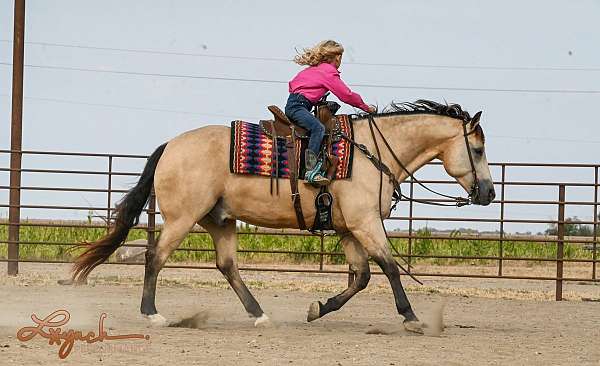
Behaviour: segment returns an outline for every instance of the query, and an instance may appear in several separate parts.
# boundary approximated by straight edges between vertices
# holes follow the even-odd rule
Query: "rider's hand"
[[[375,106],[371,105],[369,105],[368,112],[369,113],[373,113],[377,112],[377,108]]]

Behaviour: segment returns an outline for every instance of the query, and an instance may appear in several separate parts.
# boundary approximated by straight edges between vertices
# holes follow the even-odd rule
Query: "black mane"
[[[462,109],[462,107],[458,104],[443,104],[428,100],[422,99],[414,102],[407,102],[397,103],[393,102],[384,108],[382,112],[377,113],[373,116],[405,115],[418,114],[432,114],[450,117],[453,118],[458,119],[464,122],[469,122],[471,118],[470,114]],[[366,118],[368,114],[359,114],[356,118]]]

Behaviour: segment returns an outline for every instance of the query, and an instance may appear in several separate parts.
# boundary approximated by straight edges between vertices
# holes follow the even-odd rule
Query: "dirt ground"
[[[102,266],[93,274],[89,285],[76,287],[58,285],[55,280],[67,277],[68,265],[21,264],[19,277],[0,277],[0,365],[65,364],[141,365],[154,364],[191,365],[463,365],[513,364],[520,365],[600,365],[600,286],[596,284],[567,284],[564,291],[568,301],[552,302],[554,282],[501,280],[425,278],[425,286],[418,286],[405,279],[409,297],[417,314],[427,322],[433,322],[442,305],[445,328],[440,336],[413,335],[404,331],[394,306],[391,291],[384,276],[374,276],[368,288],[356,296],[341,310],[311,323],[305,321],[308,305],[315,300],[323,301],[344,288],[346,277],[341,275],[260,272],[243,272],[243,277],[273,322],[268,328],[255,328],[239,301],[218,272],[210,270],[165,269],[161,274],[157,296],[157,308],[171,322],[199,313],[199,328],[150,328],[139,312],[143,271],[142,267],[120,265]],[[72,317],[64,329],[97,332],[100,313],[106,313],[105,328],[110,335],[138,333],[150,336],[149,340],[110,340],[85,346],[82,342],[76,342],[70,355],[64,361],[58,358],[58,348],[39,336],[27,342],[18,341],[16,334],[19,328],[34,325],[30,317],[33,312],[42,319],[57,309],[67,309]],[[487,270],[472,268],[474,272]]]

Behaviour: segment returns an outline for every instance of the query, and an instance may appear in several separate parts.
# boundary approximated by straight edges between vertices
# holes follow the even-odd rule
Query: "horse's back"
[[[213,143],[218,141],[221,144],[229,145],[230,132],[231,130],[229,126],[217,125],[208,125],[184,132],[170,140],[167,146],[192,144],[190,146],[186,146],[185,148],[196,147],[201,147],[209,142]]]
[[[230,140],[230,127],[218,125],[210,125],[187,131],[177,136],[168,142],[167,146],[163,155],[163,159],[188,160],[196,158],[201,158],[208,154],[214,154],[218,152],[224,152],[228,153]]]
[[[185,132],[169,141],[162,156],[159,161],[155,174],[154,183],[156,194],[163,207],[167,200],[166,197],[177,197],[177,201],[190,199],[189,204],[194,205],[198,204],[197,200],[212,200],[213,196],[222,194],[225,177],[229,174],[229,152],[230,128],[226,126],[211,125]]]

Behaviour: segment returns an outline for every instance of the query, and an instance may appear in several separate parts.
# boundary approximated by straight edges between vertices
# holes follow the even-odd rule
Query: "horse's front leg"
[[[371,257],[379,266],[387,277],[391,285],[393,292],[398,313],[405,318],[404,323],[407,330],[422,333],[422,325],[413,311],[400,280],[400,272],[388,246],[385,232],[379,218],[375,216],[367,220],[363,220],[362,224],[351,230],[352,234],[363,246]]]
[[[341,239],[346,257],[351,269],[355,275],[355,280],[350,284],[348,288],[341,293],[333,297],[329,298],[325,304],[318,301],[312,303],[309,308],[307,319],[308,323],[325,315],[330,312],[338,310],[357,293],[366,287],[370,279],[370,271],[368,261],[368,254],[362,246],[352,235],[348,233]]]

